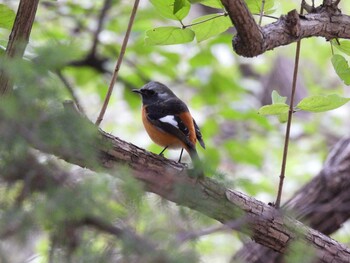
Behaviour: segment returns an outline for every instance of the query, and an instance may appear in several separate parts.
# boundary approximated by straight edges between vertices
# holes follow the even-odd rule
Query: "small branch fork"
[[[295,16],[296,11],[294,10],[285,15],[280,17],[276,22],[261,27],[257,24],[245,3],[243,0],[221,0],[237,31],[237,35],[233,38],[232,43],[234,51],[239,55],[247,57],[254,57],[274,48],[296,42],[301,39],[316,36],[320,36],[329,40],[335,38],[343,38],[350,39],[350,16],[343,15],[337,7],[340,1],[325,0],[322,5],[316,8],[310,8],[303,0],[303,7],[308,11],[312,12],[302,16]]]

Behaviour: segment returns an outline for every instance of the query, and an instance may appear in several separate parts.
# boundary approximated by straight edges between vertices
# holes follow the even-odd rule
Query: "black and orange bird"
[[[142,120],[145,128],[148,134],[153,141],[164,148],[160,154],[161,156],[167,148],[172,149],[181,149],[180,157],[178,162],[180,163],[184,148],[188,152],[192,160],[199,160],[196,148],[197,139],[203,148],[205,148],[205,144],[202,138],[202,135],[186,104],[175,95],[168,87],[161,83],[152,81],[145,85],[140,89],[134,89],[132,91],[141,95],[142,99]]]

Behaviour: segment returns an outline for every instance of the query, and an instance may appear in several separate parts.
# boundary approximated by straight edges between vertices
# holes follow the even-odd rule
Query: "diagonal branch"
[[[342,227],[342,224],[349,219],[350,213],[348,208],[350,201],[350,194],[349,190],[350,184],[350,180],[349,176],[350,170],[350,136],[340,140],[332,149],[320,173],[310,182],[301,188],[282,208],[292,211],[296,218],[305,222],[311,227],[327,235],[329,235]],[[240,260],[246,262],[262,262],[270,263],[283,262],[282,255],[272,250],[253,243],[248,243],[234,256],[235,262]]]
[[[146,190],[159,195],[166,199],[198,211],[225,224],[244,217],[246,224],[238,230],[249,235],[258,243],[284,254],[292,242],[299,240],[307,243],[315,249],[317,258],[322,262],[348,262],[350,258],[350,250],[332,239],[277,211],[273,208],[255,199],[233,190],[228,189],[223,185],[212,179],[206,178],[197,180],[189,176],[190,171],[182,165],[146,151],[100,130],[99,136],[101,141],[96,145],[91,145],[91,149],[100,153],[98,161],[102,167],[112,170],[118,169],[121,165],[128,166],[132,175],[143,183]],[[65,148],[53,147],[37,142],[43,142],[46,138],[34,137],[42,134],[35,129],[43,125],[39,123],[32,128],[29,136],[24,131],[29,129],[19,129],[17,125],[25,125],[23,121],[15,126],[19,134],[35,147],[60,157],[68,161],[93,170],[98,168],[91,159],[85,159],[81,156],[77,156],[74,149],[68,149],[69,143],[65,143]],[[70,131],[74,130],[69,126],[74,124],[76,120],[61,126]],[[59,122],[60,118],[52,121]]]
[[[237,30],[237,34],[232,41],[234,51],[239,55],[247,57],[252,57],[257,56],[267,51],[277,47],[290,44],[304,38],[313,37],[323,37],[327,40],[335,38],[341,38],[350,39],[350,17],[341,13],[337,6],[338,1],[330,5],[320,6],[316,8],[311,8],[313,12],[303,16],[298,14],[295,10],[290,11],[287,15],[282,16],[275,22],[262,27],[261,28],[257,25],[243,0],[221,0]]]

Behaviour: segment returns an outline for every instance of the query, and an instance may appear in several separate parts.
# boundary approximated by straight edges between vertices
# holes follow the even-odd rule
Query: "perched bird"
[[[181,148],[181,152],[179,162],[181,162],[182,153],[184,148],[188,152],[192,160],[199,160],[196,148],[197,139],[203,148],[206,148],[200,130],[190,113],[188,108],[185,103],[181,100],[166,86],[158,82],[151,81],[145,85],[140,89],[135,89],[131,91],[141,94],[143,104],[142,109],[142,119],[145,129],[152,140],[157,144],[165,148],[161,151],[160,156],[168,148],[173,149],[177,149]]]

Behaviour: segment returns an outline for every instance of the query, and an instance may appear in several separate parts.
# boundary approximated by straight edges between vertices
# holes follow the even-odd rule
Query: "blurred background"
[[[271,103],[271,91],[276,90],[283,96],[290,96],[295,52],[295,44],[273,50],[254,58],[239,57],[233,52],[231,44],[234,28],[203,41],[176,45],[148,45],[144,42],[147,30],[161,26],[181,26],[179,22],[163,18],[149,1],[141,1],[119,76],[101,128],[119,138],[158,154],[163,149],[151,142],[144,129],[141,120],[141,99],[130,90],[141,87],[151,80],[162,82],[170,88],[186,103],[201,129],[207,148],[204,150],[198,147],[199,154],[217,180],[224,181],[227,186],[267,203],[275,201],[282,156],[285,127],[277,118],[257,115],[257,111],[262,106]],[[74,193],[37,194],[27,199],[20,209],[15,209],[14,203],[21,183],[9,186],[5,183],[0,183],[0,226],[6,227],[16,219],[22,223],[12,234],[0,239],[0,262],[65,262],[67,248],[54,238],[62,231],[60,225],[69,213],[77,214],[96,209],[96,213],[113,222],[121,222],[175,255],[182,255],[177,262],[227,262],[242,245],[242,236],[235,231],[223,230],[201,235],[197,238],[180,239],[185,234],[219,225],[219,223],[197,212],[176,205],[153,194],[143,192],[138,184],[119,171],[111,175],[102,173],[98,174],[47,155],[37,153],[45,161],[50,160],[67,169],[76,176],[80,191]],[[44,93],[46,88],[54,90],[53,107],[59,107],[65,99],[77,101],[90,120],[95,121],[101,108],[121,46],[132,7],[132,1],[100,0],[70,0],[44,1],[40,3],[25,56],[26,60],[34,61],[41,70],[49,68],[44,85],[37,88]],[[293,119],[285,185],[282,202],[287,200],[298,189],[318,174],[331,147],[342,137],[349,134],[350,106],[346,105],[338,109],[324,113],[297,112]],[[336,74],[331,63],[332,52],[330,43],[321,37],[302,40],[301,55],[296,96],[296,103],[308,95],[322,95],[334,93],[347,97],[350,92]],[[84,230],[77,233],[79,240],[71,262],[122,262],[118,241],[102,233]],[[262,19],[262,25],[273,22],[282,15],[293,9],[299,10],[300,1],[274,1],[269,13],[271,17]],[[193,20],[204,15],[222,11],[198,4],[193,4],[189,14],[183,21],[183,25],[190,25]],[[350,228],[346,225],[333,236],[340,242],[350,243]],[[0,44],[3,50],[7,44],[11,30],[0,28]],[[16,12],[19,0],[0,0],[0,4],[4,4]],[[343,0],[340,6],[343,13],[350,13],[350,4]],[[165,157],[178,160],[179,151],[167,151]],[[183,161],[191,162],[187,154]],[[74,209],[80,203],[79,213]],[[323,1],[315,1],[316,7]]]

